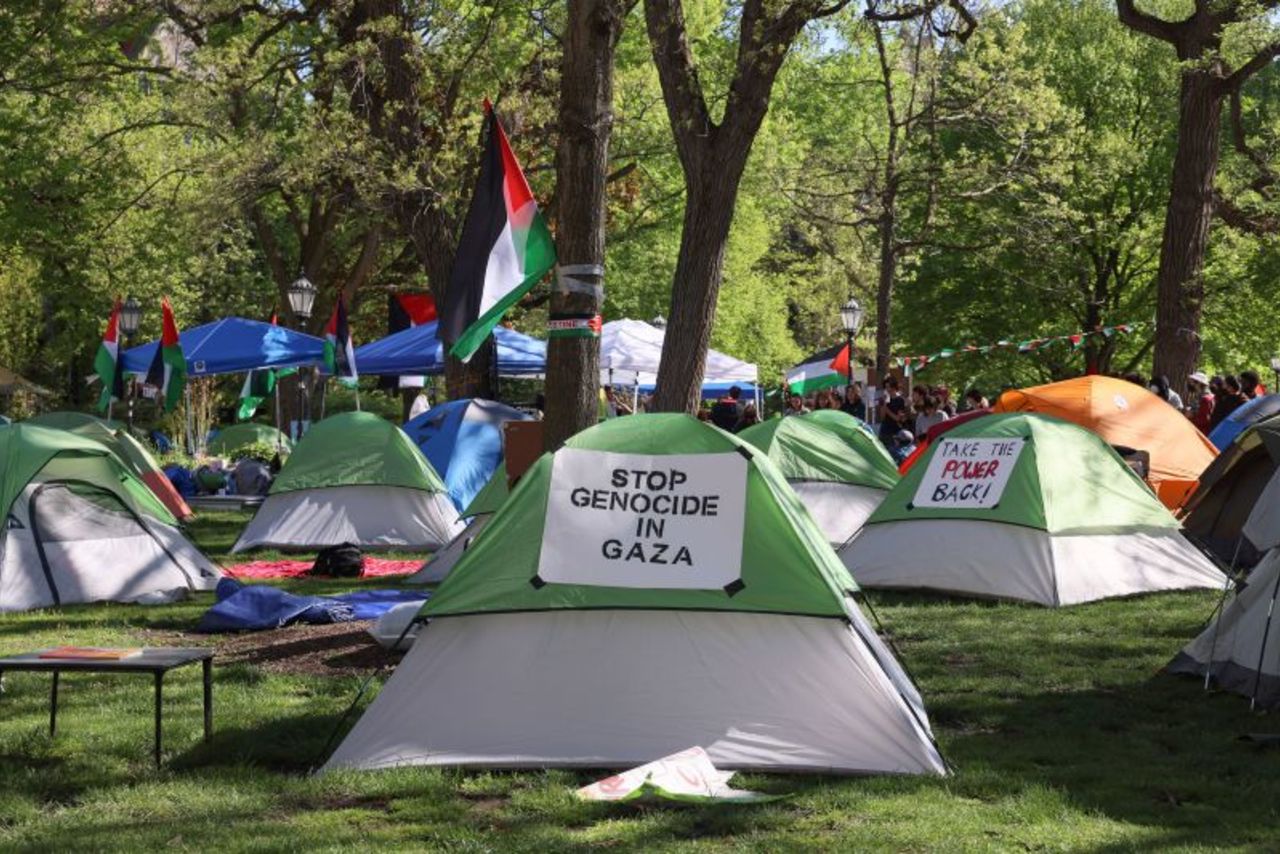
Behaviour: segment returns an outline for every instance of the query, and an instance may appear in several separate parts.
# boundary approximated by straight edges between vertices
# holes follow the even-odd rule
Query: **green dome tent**
[[[98,601],[151,602],[170,601],[191,591],[212,589],[221,573],[178,531],[176,520],[158,499],[105,445],[68,431],[24,423],[0,427],[0,510],[7,521],[0,533],[0,612]]]
[[[56,411],[35,416],[27,422],[44,427],[68,431],[100,443],[105,446],[137,477],[145,483],[174,516],[181,520],[195,515],[147,449],[118,422],[101,419],[89,414],[69,411]]]
[[[461,518],[466,519],[466,526],[448,543],[425,561],[417,572],[405,579],[405,584],[435,584],[443,581],[462,555],[486,527],[493,514],[500,508],[509,494],[505,462],[499,464],[485,485],[461,514]],[[400,636],[397,630],[395,637]]]
[[[862,586],[920,588],[979,596],[1023,600],[1053,607],[1158,590],[1223,586],[1225,576],[1182,536],[1172,515],[1108,445],[1086,429],[1049,416],[1021,413],[989,416],[963,424],[938,439],[889,494],[856,537],[839,554]]]
[[[207,450],[210,454],[220,456],[229,456],[238,449],[253,445],[265,445],[279,449],[282,454],[288,454],[292,449],[292,441],[281,431],[272,426],[254,422],[242,422],[220,429],[207,445]]]
[[[796,492],[827,539],[834,546],[841,545],[854,535],[900,478],[896,468],[875,439],[858,432],[849,434],[825,420],[794,416],[773,418],[740,431],[737,436],[765,453]]]
[[[819,423],[831,429],[851,448],[861,454],[877,454],[893,465],[892,457],[877,437],[875,431],[865,422],[840,410],[820,409],[798,416],[792,416]]]
[[[606,421],[571,438],[562,450],[538,459],[421,612],[429,621],[405,659],[325,767],[375,768],[409,764],[508,767],[629,767],[697,743],[722,767],[839,773],[945,773],[918,694],[851,599],[855,584],[768,458],[731,435],[682,414],[643,414]]]
[[[334,415],[314,425],[299,442],[271,486],[268,496],[236,543],[233,552],[262,547],[307,550],[349,543],[364,548],[438,548],[450,540],[461,526],[441,479],[413,442],[399,427],[371,413],[353,412]]]

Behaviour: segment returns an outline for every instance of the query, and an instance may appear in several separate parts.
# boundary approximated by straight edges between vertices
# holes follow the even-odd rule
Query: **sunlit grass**
[[[174,848],[220,851],[369,848],[541,851],[606,847],[625,850],[1131,850],[1272,849],[1280,837],[1280,754],[1239,740],[1244,733],[1280,731],[1273,718],[1250,713],[1242,697],[1204,693],[1196,680],[1162,675],[1157,671],[1196,631],[1214,605],[1214,593],[1162,594],[1060,610],[904,595],[875,597],[876,608],[923,691],[943,749],[957,770],[950,778],[827,778],[742,775],[740,785],[794,796],[763,806],[719,808],[612,807],[578,803],[571,790],[594,776],[572,772],[512,773],[411,769],[309,776],[360,681],[355,677],[285,676],[242,663],[216,669],[216,739],[202,744],[198,670],[176,671],[167,682],[165,767],[151,766],[151,694],[146,679],[64,676],[57,741],[47,738],[47,676],[11,674],[0,702],[0,850],[65,850]],[[192,602],[156,608],[105,605],[0,617],[0,651],[13,652],[54,643],[136,644],[143,629],[189,629],[212,600],[207,594]],[[227,551],[245,517],[205,513],[194,534],[216,556]],[[290,588],[324,593],[352,586],[349,582],[297,581]]]

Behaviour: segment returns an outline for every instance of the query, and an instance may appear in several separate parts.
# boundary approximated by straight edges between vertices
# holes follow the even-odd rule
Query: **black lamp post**
[[[126,299],[121,308],[119,319],[120,330],[125,338],[126,349],[131,348],[134,337],[139,330],[142,313],[140,303],[130,294]],[[133,390],[134,381],[131,377],[126,391],[127,407],[127,426],[131,433],[133,426],[134,400]]]
[[[845,304],[840,309],[841,322],[846,335],[848,359],[847,364],[847,385],[851,387],[853,383],[853,341],[861,327],[864,319],[864,309],[858,301],[851,296]]]
[[[1275,390],[1280,392],[1280,356],[1270,358],[1270,364],[1275,376]]]
[[[311,316],[318,290],[310,281],[303,270],[289,288],[287,294],[291,310],[301,331]],[[295,439],[301,439],[307,408],[307,391],[305,378],[301,368],[297,376],[298,398],[298,413]]]

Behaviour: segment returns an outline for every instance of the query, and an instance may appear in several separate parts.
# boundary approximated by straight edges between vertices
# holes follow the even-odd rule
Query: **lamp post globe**
[[[859,332],[863,322],[865,313],[859,301],[855,298],[851,297],[840,309],[841,320],[843,329],[849,337],[854,337]]]
[[[311,317],[314,304],[318,291],[303,272],[290,285],[287,293],[292,313],[300,321],[305,322]]]
[[[853,386],[853,340],[860,329],[864,319],[864,310],[859,301],[851,296],[840,308],[841,325],[846,333],[846,342],[848,358],[846,374],[847,386]]]
[[[119,318],[120,330],[124,335],[127,341],[131,341],[138,331],[141,319],[141,306],[131,294],[122,304]]]

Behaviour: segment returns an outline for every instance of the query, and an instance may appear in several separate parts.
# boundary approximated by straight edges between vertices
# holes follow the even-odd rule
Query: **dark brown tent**
[[[1188,502],[1183,515],[1183,526],[1188,536],[1209,550],[1227,565],[1234,562],[1237,567],[1253,567],[1262,556],[1241,534],[1242,527],[1266,485],[1280,465],[1280,414],[1260,421],[1239,435],[1202,474],[1199,487]]]

